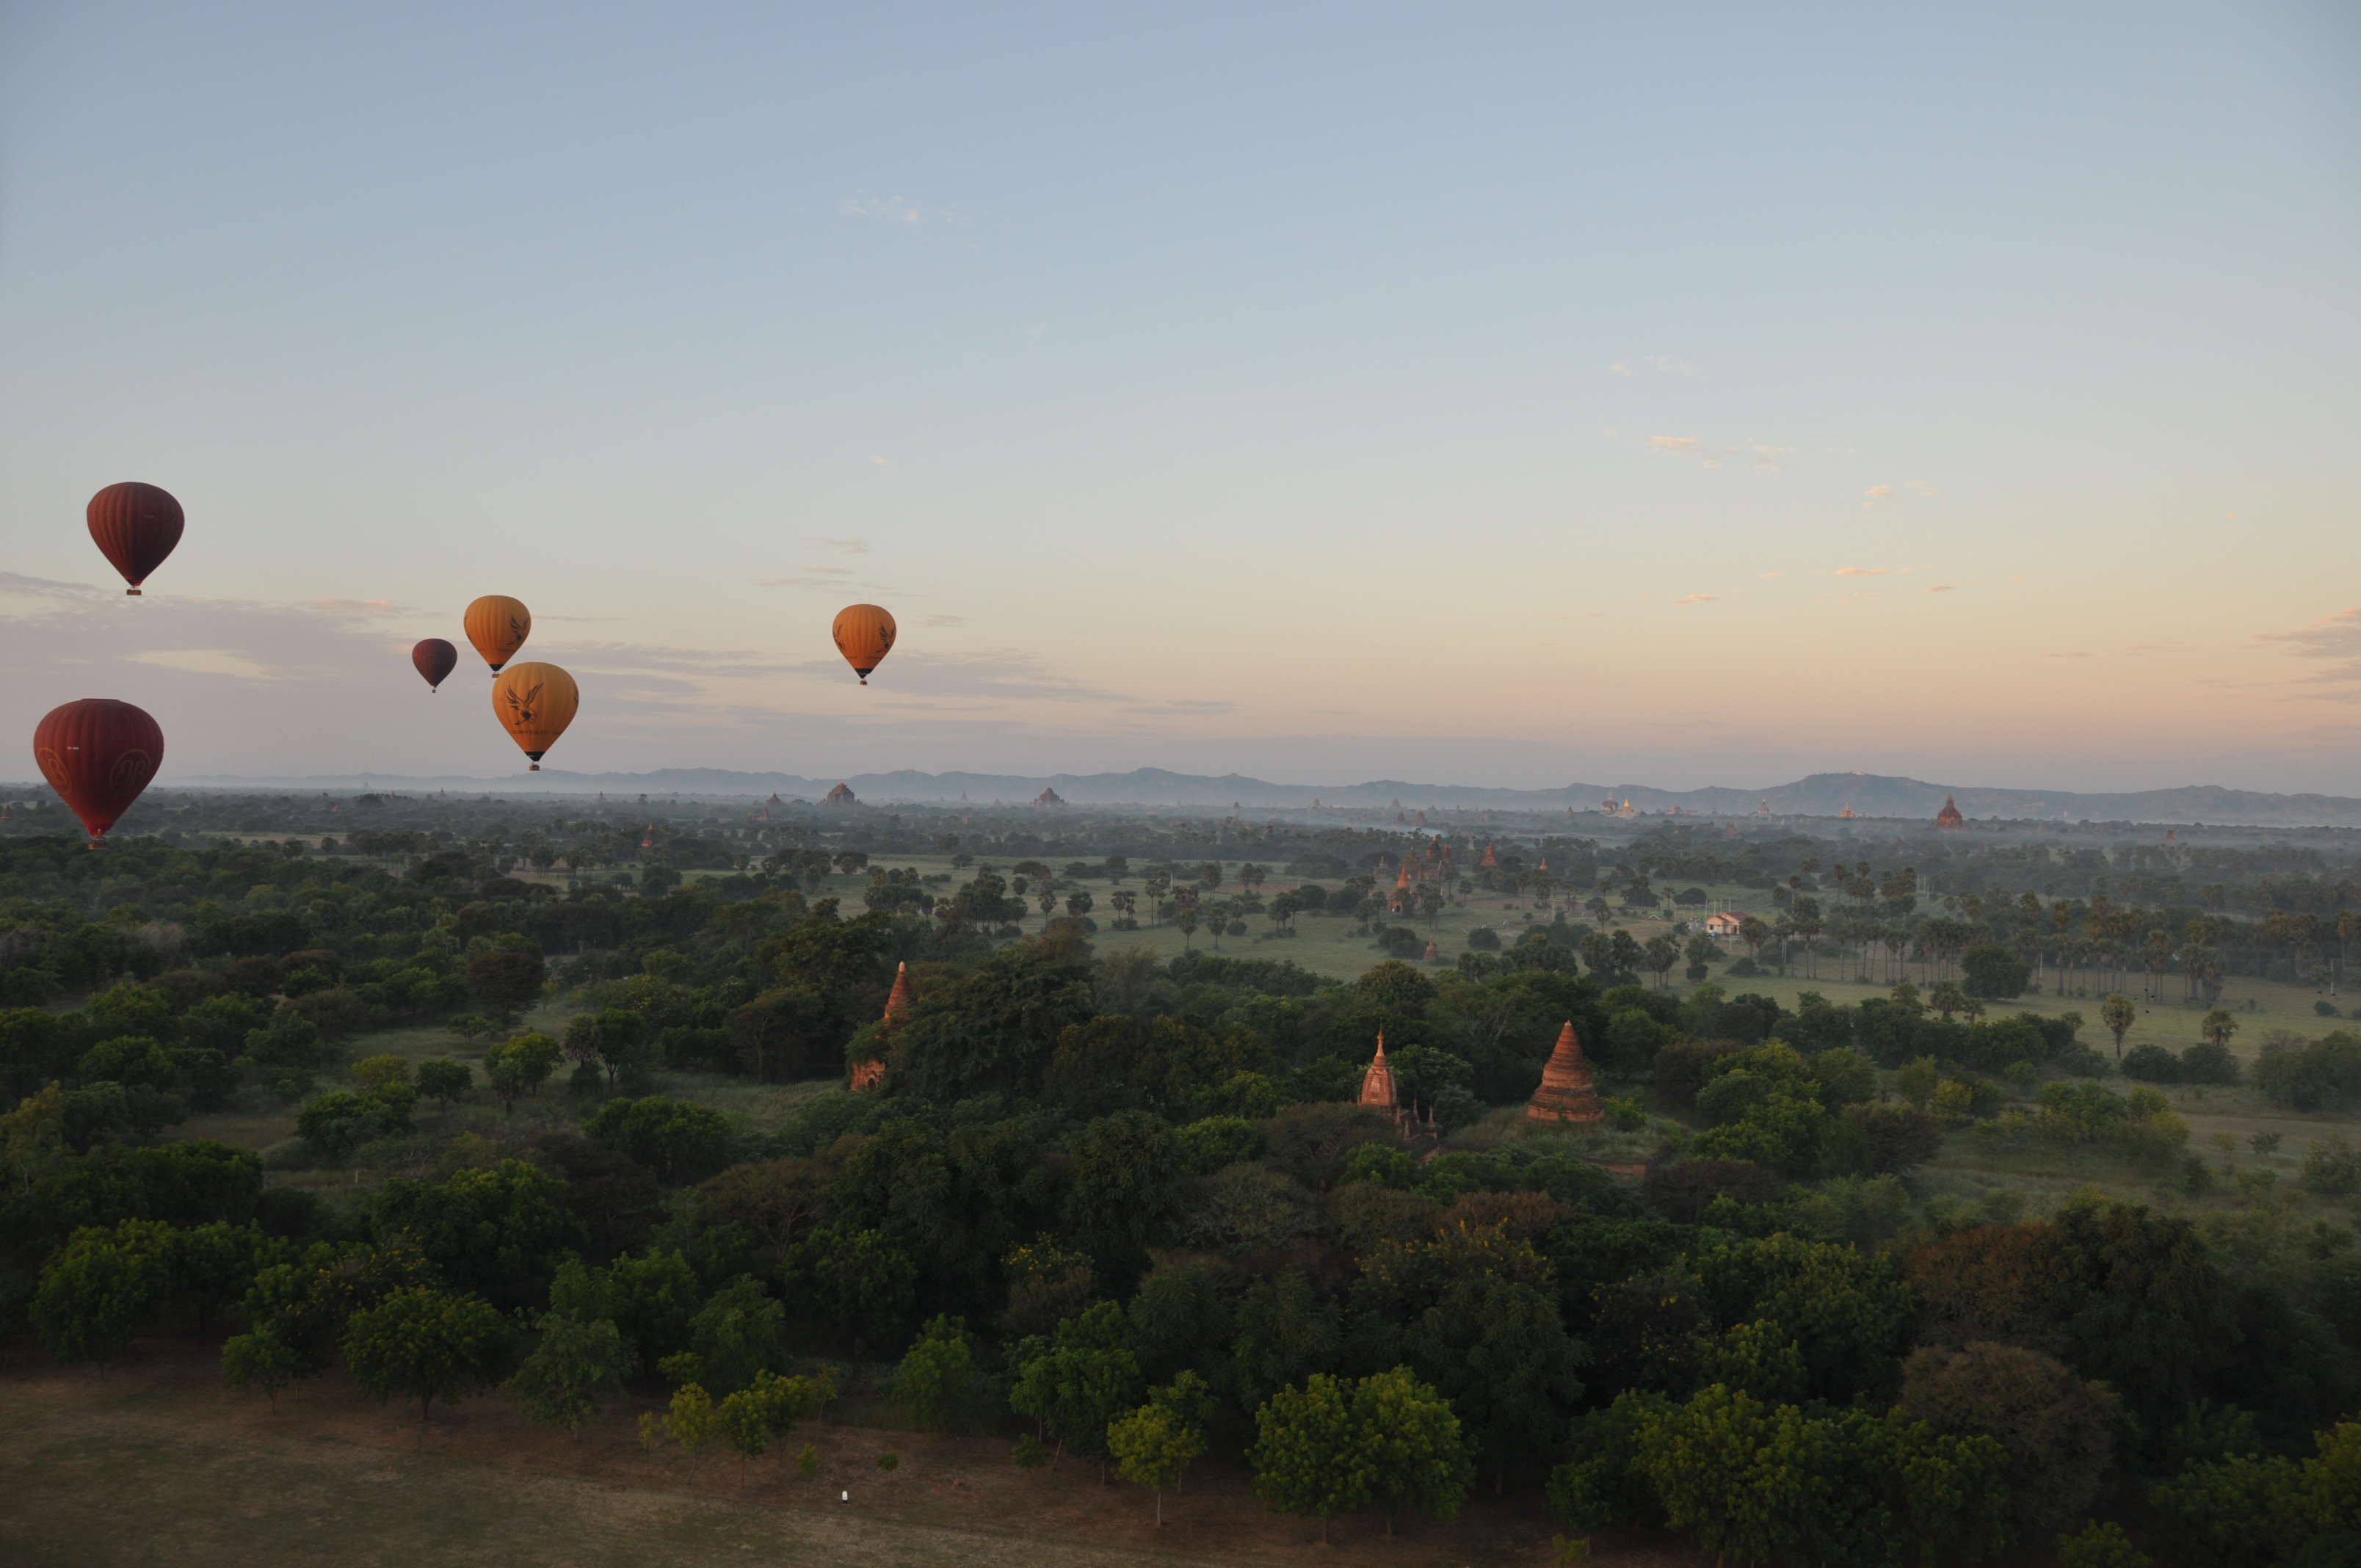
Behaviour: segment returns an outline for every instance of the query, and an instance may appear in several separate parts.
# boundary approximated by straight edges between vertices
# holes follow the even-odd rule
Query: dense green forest
[[[1524,927],[1432,966],[1388,957],[1393,871],[1424,841],[1397,826],[626,804],[164,795],[96,853],[32,802],[12,806],[0,847],[0,1330],[65,1361],[105,1363],[160,1332],[218,1340],[226,1377],[262,1395],[341,1363],[366,1394],[432,1407],[499,1384],[544,1420],[578,1426],[627,1387],[667,1390],[651,1443],[784,1453],[796,1424],[869,1385],[923,1425],[1005,1433],[1019,1464],[1073,1454],[1162,1492],[1201,1454],[1249,1466],[1268,1506],[1301,1515],[1451,1518],[1477,1491],[1540,1489],[1574,1534],[1655,1526],[1741,1563],[1975,1562],[2068,1539],[2067,1561],[2250,1563],[2361,1561],[2361,1251],[2352,1245],[2361,1157],[2324,1126],[2290,1182],[2210,1164],[2165,1087],[2214,1086],[2320,1116],[2361,1100],[2361,1038],[2334,1024],[2243,1058],[2223,1042],[2122,1060],[2108,1018],[2011,1007],[2038,987],[2214,1003],[2227,975],[2324,985],[2340,972],[2356,900],[2335,844],[1928,840],[1880,844],[1675,825],[1610,840],[1545,823],[1467,829],[1453,898],[1508,888],[1532,904]],[[1927,1195],[1918,1174],[1946,1150],[2070,1161],[2092,1180],[2045,1212]],[[1773,904],[1738,949],[1686,948],[1684,986],[1618,920],[1695,908],[1708,885],[1767,891]],[[1570,1132],[1521,1117],[1567,1021],[1599,1073],[1606,1124]],[[1774,1001],[1750,976],[1849,964],[1892,984],[1858,1002]],[[1367,937],[1367,972],[1333,980],[1287,959],[1299,919]],[[1160,959],[1125,933],[1212,910],[1241,943]],[[1380,1033],[1407,1116],[1353,1103]],[[276,1115],[295,1129],[256,1148],[214,1133]],[[426,1055],[372,1047],[424,1029],[448,1044]],[[873,1091],[840,1087],[864,1061],[884,1064]],[[759,1115],[731,1097],[794,1085]],[[884,1020],[897,969],[917,1000]]]

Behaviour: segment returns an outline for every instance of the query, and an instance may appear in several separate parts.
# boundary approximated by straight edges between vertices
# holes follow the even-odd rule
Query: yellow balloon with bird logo
[[[532,762],[531,771],[539,771],[540,760],[565,732],[578,711],[579,695],[576,682],[566,671],[554,664],[530,662],[511,666],[496,678],[492,692],[495,716]]]
[[[833,641],[865,686],[868,674],[881,663],[895,644],[898,631],[893,616],[880,606],[857,603],[840,611],[832,625]]]
[[[531,612],[521,601],[504,595],[489,595],[471,601],[464,613],[463,623],[467,637],[497,675],[528,638],[532,624]]]

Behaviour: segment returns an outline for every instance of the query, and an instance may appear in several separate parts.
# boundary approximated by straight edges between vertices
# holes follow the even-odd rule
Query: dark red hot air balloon
[[[157,773],[164,752],[164,736],[153,718],[137,706],[112,699],[81,699],[52,709],[38,725],[34,740],[35,758],[44,777],[84,825],[96,849],[97,841],[137,798]]]
[[[127,595],[140,596],[142,583],[172,552],[182,535],[185,518],[179,501],[161,488],[139,482],[125,482],[106,487],[91,499],[86,510],[88,529],[98,547],[128,583]]]
[[[412,652],[413,663],[420,674],[428,681],[431,689],[439,689],[439,683],[450,674],[457,663],[458,654],[454,644],[445,640],[432,638],[420,641],[414,646]]]

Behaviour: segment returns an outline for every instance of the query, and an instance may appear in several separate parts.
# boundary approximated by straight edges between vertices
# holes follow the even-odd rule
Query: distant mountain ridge
[[[1829,773],[1765,788],[1709,787],[1675,792],[1641,784],[1572,784],[1561,789],[1524,790],[1385,780],[1337,785],[1290,785],[1234,774],[1207,777],[1150,768],[1118,773],[1030,775],[904,771],[854,774],[841,780],[866,804],[1022,805],[1049,788],[1071,806],[1301,811],[1312,806],[1488,809],[1594,814],[1604,801],[1630,802],[1636,811],[1748,817],[1766,802],[1772,815],[1833,818],[1849,807],[1856,817],[1931,820],[1949,796],[1971,820],[1989,817],[2287,827],[2361,825],[2361,799],[2312,794],[2282,795],[2204,785],[2123,793],[2087,793],[1943,784],[1898,776]],[[173,781],[165,787],[317,791],[457,789],[506,794],[659,794],[739,798],[779,795],[818,801],[839,778],[712,769],[663,769],[646,773],[579,773],[557,770],[497,778],[401,776],[384,773],[259,778],[202,776]]]

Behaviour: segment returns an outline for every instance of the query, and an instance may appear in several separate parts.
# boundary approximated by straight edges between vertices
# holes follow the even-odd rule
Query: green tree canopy
[[[383,1402],[397,1395],[419,1399],[423,1425],[436,1398],[452,1404],[467,1394],[497,1383],[507,1371],[513,1333],[508,1320],[481,1298],[414,1288],[393,1294],[379,1304],[354,1314],[345,1331],[343,1359],[363,1392]]]
[[[631,1370],[631,1351],[611,1320],[589,1321],[555,1312],[543,1315],[538,1323],[539,1342],[507,1384],[529,1416],[577,1435],[597,1414],[598,1395],[621,1395],[623,1376]]]

